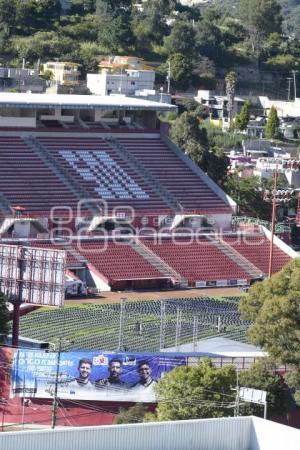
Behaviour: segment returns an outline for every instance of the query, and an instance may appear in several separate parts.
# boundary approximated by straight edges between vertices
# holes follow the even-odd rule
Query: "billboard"
[[[14,245],[4,245],[0,244],[0,291],[4,293],[10,300],[17,300],[22,299],[22,302],[41,305],[54,306],[63,306],[64,301],[66,256],[64,251],[40,248],[26,247]]]
[[[11,380],[11,395],[41,398],[49,398],[53,397],[56,383],[59,398],[66,399],[126,402],[147,402],[152,403],[156,401],[155,387],[158,381],[166,373],[178,366],[187,364],[187,358],[183,356],[169,356],[165,354],[149,354],[111,353],[90,351],[82,352],[67,352],[59,354],[54,352],[45,352],[37,350],[17,350],[14,356]]]
[[[244,387],[240,387],[239,391],[239,395],[242,400],[255,403],[259,403],[264,404],[266,401],[267,392],[265,391]]]

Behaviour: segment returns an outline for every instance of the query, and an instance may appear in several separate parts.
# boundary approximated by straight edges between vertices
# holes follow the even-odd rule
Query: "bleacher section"
[[[246,235],[238,235],[230,237],[223,236],[223,240],[235,249],[246,258],[249,260],[264,273],[268,274],[269,259],[270,245],[270,241],[263,236],[264,235],[253,236],[245,234]],[[281,270],[283,266],[289,262],[291,258],[279,248],[275,245],[273,245],[273,256],[272,273],[275,273]]]
[[[93,266],[110,281],[110,284],[114,285],[118,281],[122,281],[150,279],[161,279],[166,277],[161,273],[124,241],[117,242],[109,241],[81,241],[80,243],[71,245],[83,256],[86,257]]]
[[[155,253],[183,276],[188,279],[190,285],[194,285],[195,282],[200,281],[234,280],[241,279],[249,280],[249,275],[210,242],[204,237],[199,237],[190,239],[186,238],[176,237],[176,239],[168,238],[159,239],[158,243],[151,239],[143,239],[143,244],[149,247]]]
[[[205,177],[177,153],[176,149],[166,143],[158,134],[142,135],[114,133],[82,135],[78,133],[41,133],[37,131],[23,136],[13,133],[0,137],[0,165],[4,168],[0,182],[0,212],[9,211],[9,206],[21,206],[18,220],[22,220],[23,209],[29,218],[34,215],[49,219],[51,208],[62,207],[56,218],[65,213],[69,217],[69,208],[76,212],[80,199],[92,200],[81,213],[80,221],[72,216],[70,227],[75,236],[69,247],[63,246],[68,254],[68,268],[84,267],[89,271],[89,264],[104,277],[112,288],[119,289],[136,288],[132,280],[145,280],[144,288],[169,287],[169,280],[174,285],[203,287],[244,285],[268,272],[269,242],[262,233],[251,237],[245,234],[245,240],[238,242],[235,235],[228,235],[222,244],[218,235],[215,240],[205,233],[196,240],[180,236],[181,231],[174,230],[175,244],[170,234],[166,234],[156,243],[147,237],[159,229],[161,223],[167,226],[174,217],[182,214],[215,215],[220,217],[220,223],[229,227],[232,210],[230,204]],[[127,223],[118,223],[118,219],[126,219],[124,211],[128,206],[133,207],[137,218],[131,229],[145,226],[150,228],[138,234],[145,237],[136,240],[137,245],[131,245],[122,238],[129,229],[125,229]],[[291,258],[274,245],[273,272],[280,270]],[[63,234],[61,220],[48,220],[48,225],[43,228],[47,233],[53,231],[54,236]],[[99,226],[109,231],[105,242],[96,239]],[[91,226],[83,231],[84,239],[77,245],[76,234],[80,227]],[[120,208],[115,215],[117,225],[110,223],[110,214],[114,207]],[[101,204],[101,199],[108,203],[108,211],[100,210],[94,201]],[[120,237],[119,242],[111,242],[113,233]],[[14,238],[12,231],[5,230],[7,237]],[[226,213],[226,221],[221,221]]]
[[[7,200],[11,206],[20,206],[24,207],[27,213],[42,215],[48,215],[51,208],[55,206],[67,206],[75,207],[78,201],[74,195],[62,181],[25,143],[21,137],[15,136],[0,137],[0,165],[2,169],[0,184],[0,192]]]
[[[159,211],[168,209],[168,207],[162,199],[156,194],[151,186],[144,181],[139,173],[134,171],[113,149],[104,139],[96,138],[60,137],[59,139],[48,137],[39,137],[38,140],[47,151],[51,153],[63,168],[69,172],[75,180],[81,184],[90,198],[100,198],[108,202],[110,208],[122,205],[130,205],[138,210]]]
[[[68,244],[37,241],[33,242],[32,246],[41,246],[45,248],[59,248],[66,251],[68,268],[86,267],[90,264],[102,275],[106,278],[113,289],[127,289],[133,287],[131,281],[136,280],[143,280],[143,284],[139,284],[140,288],[170,287],[170,280],[183,286],[187,283],[189,287],[232,286],[249,284],[251,280],[264,276],[268,273],[270,241],[261,233],[251,234],[236,234],[215,236],[211,235],[193,236],[186,237],[177,235],[169,236],[134,238],[120,237],[116,240],[110,239],[85,238],[80,240],[74,240]],[[274,252],[273,273],[278,272],[286,263],[290,261],[290,257],[274,244]],[[224,242],[223,246],[219,246],[215,243]],[[231,253],[228,249],[234,249]]]
[[[148,169],[165,187],[171,194],[173,194],[181,205],[183,209],[193,211],[197,210],[199,213],[203,212],[212,211],[216,212],[223,211],[229,211],[230,209],[208,186],[205,182],[198,177],[161,139],[148,139],[142,138],[134,139],[129,137],[127,138],[119,138],[118,141]]]

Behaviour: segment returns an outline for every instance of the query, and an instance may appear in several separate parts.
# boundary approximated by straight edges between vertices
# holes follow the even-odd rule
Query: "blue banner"
[[[52,398],[56,387],[58,397],[64,399],[72,399],[106,401],[137,402],[148,402],[152,403],[156,401],[155,388],[158,381],[167,372],[178,366],[187,364],[186,356],[162,354],[106,353],[92,351],[80,352],[63,352],[59,354],[54,352],[46,352],[38,350],[19,350],[15,352],[12,369],[11,386],[11,396],[21,396],[41,398]]]

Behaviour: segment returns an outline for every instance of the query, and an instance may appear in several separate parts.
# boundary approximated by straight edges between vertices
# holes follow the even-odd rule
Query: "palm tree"
[[[226,93],[228,101],[227,106],[229,122],[229,127],[230,129],[232,125],[233,113],[233,108],[234,100],[235,90],[237,79],[237,74],[232,71],[227,74],[225,78],[226,86]]]

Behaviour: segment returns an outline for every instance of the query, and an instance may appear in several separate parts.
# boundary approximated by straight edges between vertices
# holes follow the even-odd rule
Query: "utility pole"
[[[56,425],[57,419],[58,400],[57,396],[58,392],[59,372],[60,368],[60,363],[62,346],[63,338],[59,337],[58,349],[57,358],[56,372],[55,381],[54,393],[53,397],[52,410],[52,419],[51,428],[54,429]]]
[[[296,74],[297,72],[296,70],[292,70],[291,72],[293,76],[294,84],[294,100],[296,100],[297,96],[296,78]]]
[[[171,72],[171,63],[169,59],[168,62],[168,68],[167,83],[167,93],[170,94],[170,88]]]
[[[289,77],[287,78],[288,84],[288,101],[290,101],[291,84],[292,79],[293,78]]]
[[[236,371],[236,396],[234,412],[234,416],[237,417],[239,416],[239,406],[240,396],[239,379],[239,371],[237,366]]]

